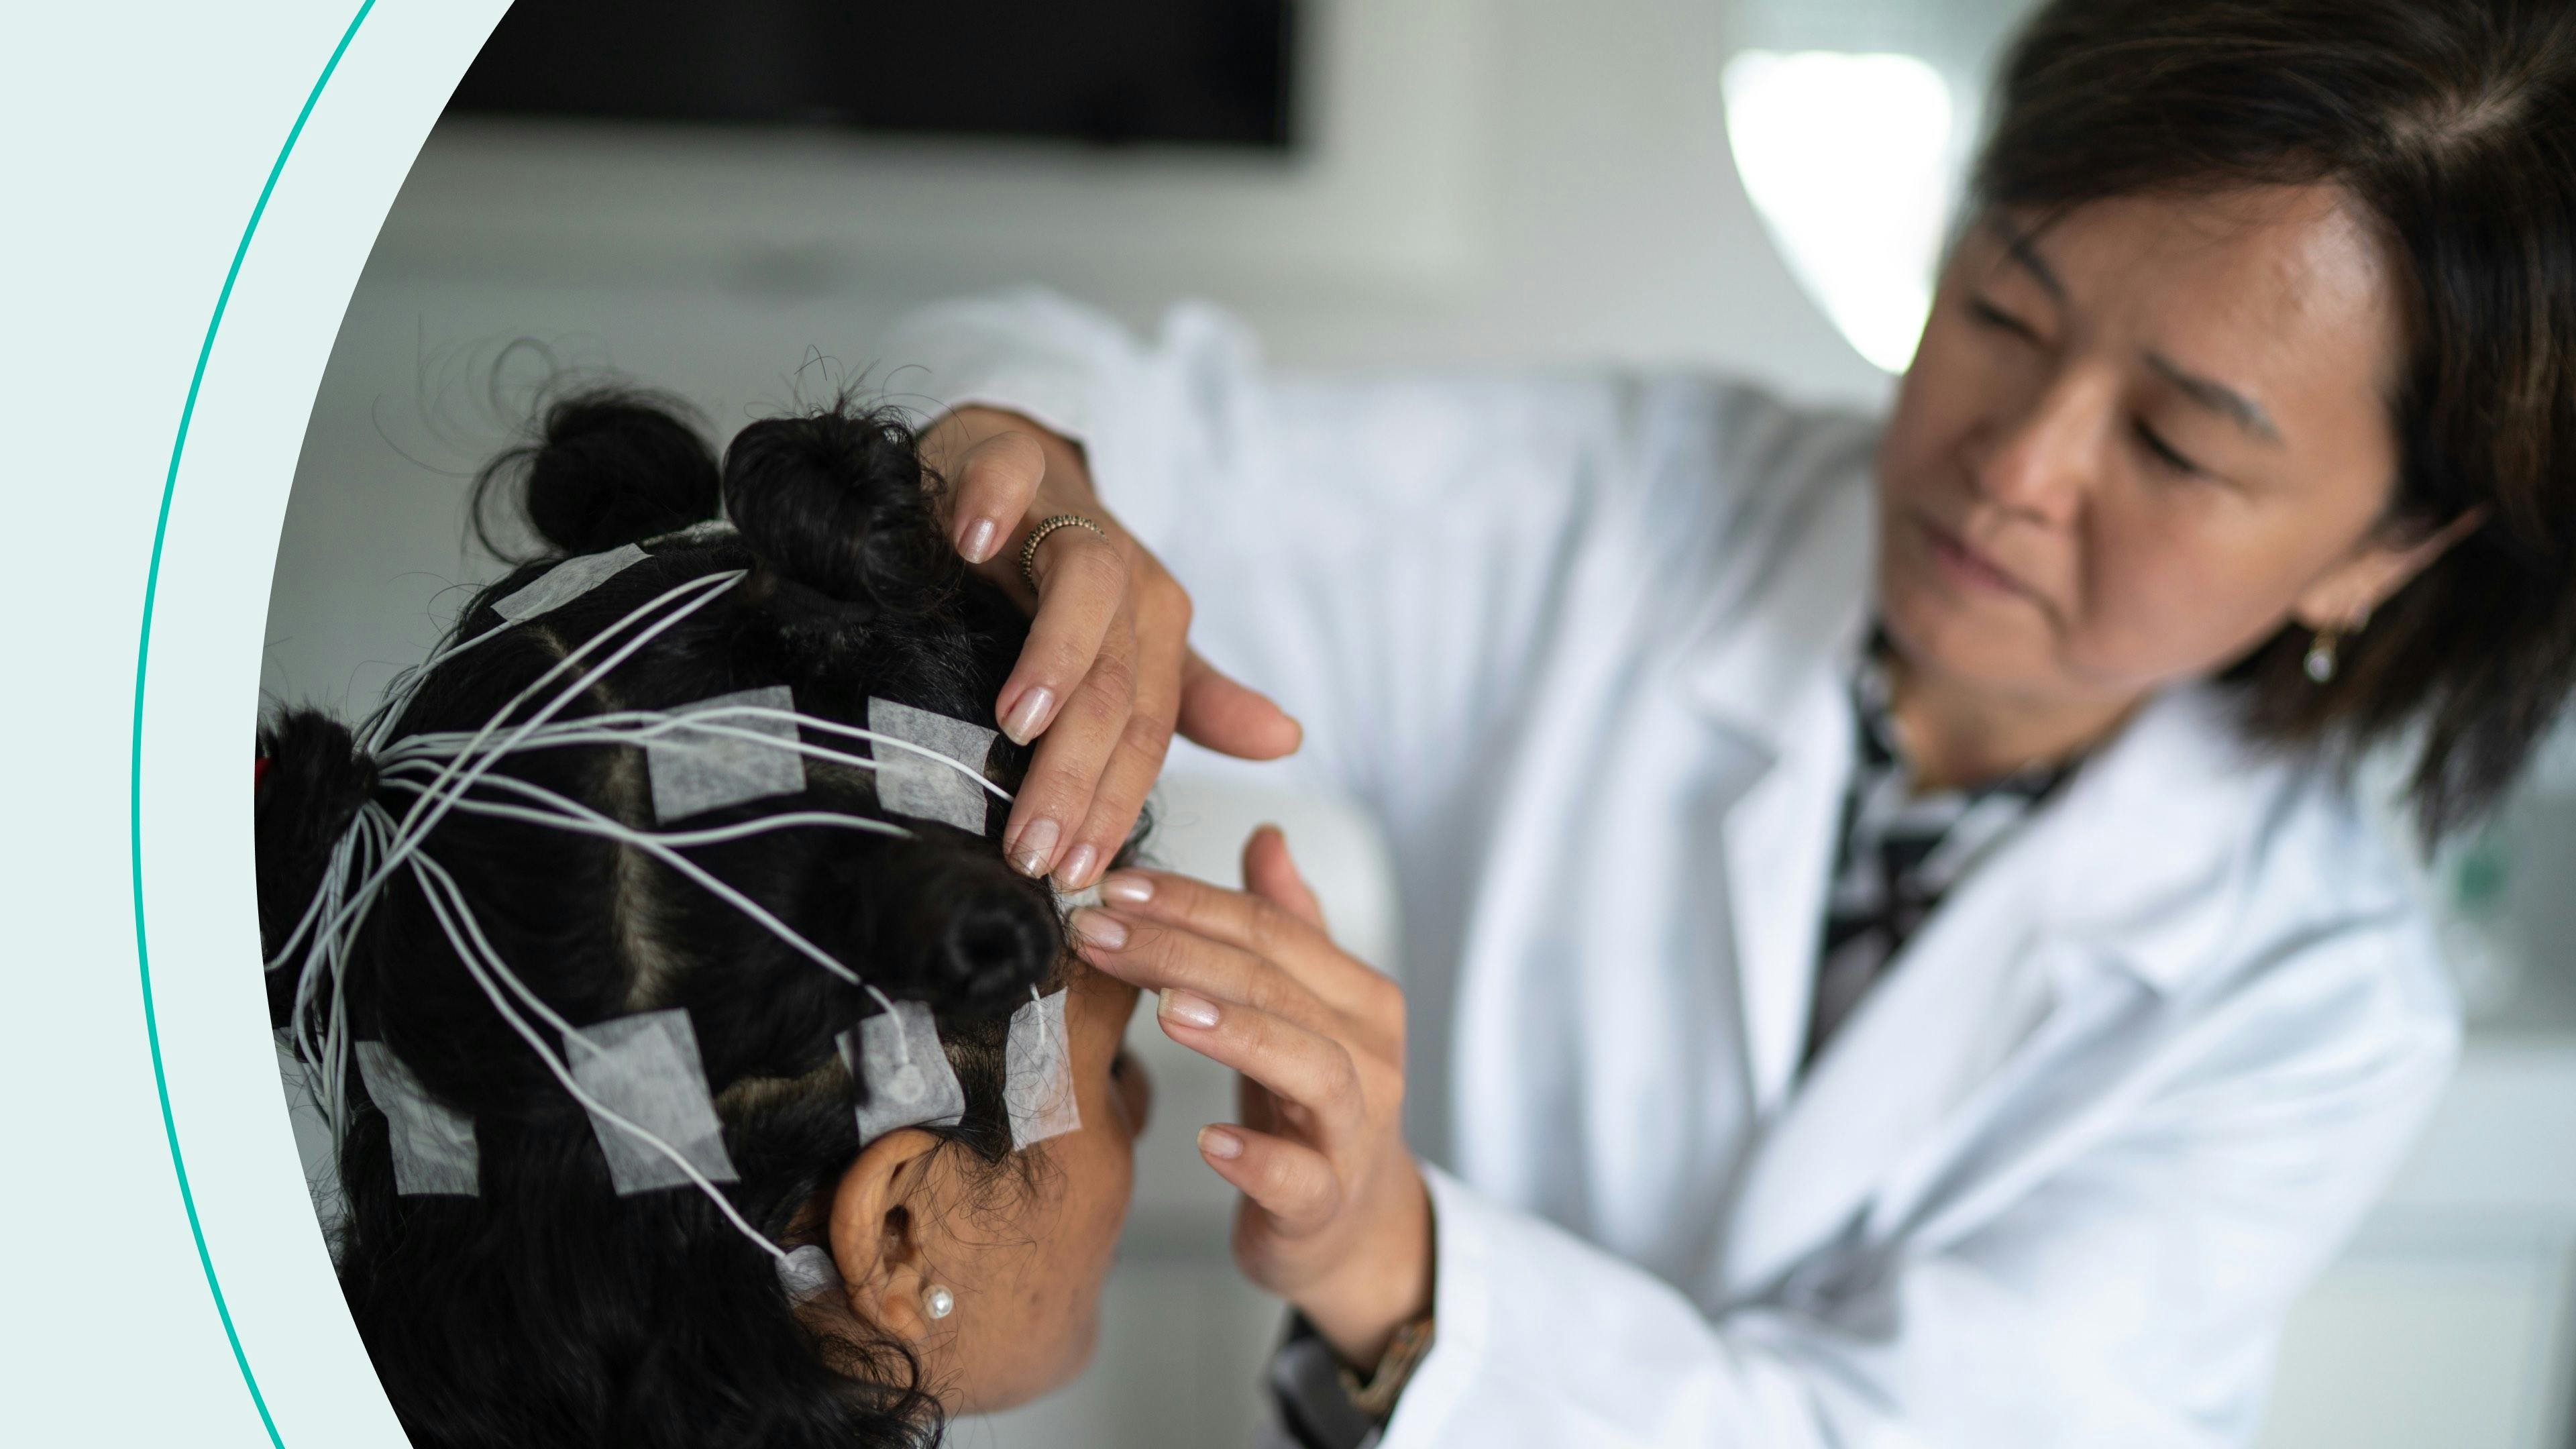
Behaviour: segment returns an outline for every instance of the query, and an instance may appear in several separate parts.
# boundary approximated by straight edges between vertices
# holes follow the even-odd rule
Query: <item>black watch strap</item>
[[[1375,1449],[1385,1431],[1382,1419],[1363,1410],[1348,1385],[1351,1373],[1302,1315],[1292,1313],[1286,1335],[1270,1361],[1267,1377],[1282,1434],[1297,1449]]]

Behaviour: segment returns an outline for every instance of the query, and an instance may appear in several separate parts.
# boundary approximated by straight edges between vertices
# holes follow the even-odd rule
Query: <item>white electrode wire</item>
[[[550,1006],[511,970],[479,927],[479,918],[470,910],[459,883],[433,856],[421,850],[406,861],[424,884],[424,894],[432,896],[433,911],[439,910],[434,893],[427,888],[432,881],[444,892],[457,911],[467,937],[491,971],[510,991],[568,1040],[576,1043],[595,1056],[604,1051],[582,1031]],[[457,941],[454,928],[449,929],[452,944]],[[464,954],[463,944],[458,944],[459,954]]]
[[[707,604],[744,576],[743,569],[698,577],[665,592],[567,653],[496,712],[402,819],[385,857],[352,891],[362,902],[371,899],[382,883],[445,813],[451,801],[515,746],[518,737],[532,732],[645,644]],[[513,736],[487,748],[482,746],[522,703],[619,632],[669,602],[694,590],[699,595],[645,628],[516,728]],[[338,932],[345,923],[336,915],[324,929]],[[269,970],[285,963],[285,952],[267,964]],[[344,901],[339,914],[344,917],[352,907]]]
[[[476,947],[488,951],[488,945],[453,878],[426,853],[415,851],[406,861],[421,880],[432,911],[471,974],[509,1026],[524,1039],[567,1092],[590,1113],[633,1136],[671,1161],[719,1210],[744,1237],[783,1265],[790,1260],[787,1253],[744,1219],[725,1194],[670,1143],[599,1101],[582,1087],[541,1036],[512,1006],[491,975],[497,972],[553,1024],[562,1020],[529,992],[495,953],[480,960],[447,912],[450,904],[464,922]],[[568,1037],[599,1049],[567,1024],[561,1027]],[[440,901],[441,888],[451,896],[447,905]]]
[[[371,755],[380,748],[421,684],[439,667],[486,641],[507,632],[515,621],[504,618],[496,626],[470,638],[455,642],[437,651],[417,665],[398,674],[388,687],[385,701],[366,727],[361,743]]]
[[[678,724],[693,726],[700,720],[738,716],[774,719],[883,745],[890,745],[959,772],[1005,804],[1014,803],[1014,794],[985,776],[981,769],[913,741],[857,726],[766,706],[737,705],[722,706],[675,717]],[[718,727],[707,732],[784,744],[791,742],[755,731]],[[823,757],[856,762],[860,757],[828,752]],[[821,748],[798,743],[802,751],[813,752]]]
[[[513,776],[491,775],[479,783],[504,785],[557,807],[563,814],[552,818],[530,810],[523,818],[628,844],[649,853],[741,911],[785,943],[855,986],[863,984],[858,974],[738,890],[679,853],[644,834],[573,799]],[[478,801],[486,807],[476,813],[494,814],[509,808]],[[407,789],[427,789],[400,779],[387,783]],[[472,805],[460,798],[452,802],[458,809],[470,809]]]
[[[1037,1023],[1041,1047],[1053,1050],[1062,1050],[1069,1070],[1069,1049],[1049,1046],[1053,1039],[1053,1034],[1048,1028],[1043,1000],[1036,983],[1032,982],[1029,988],[1032,1003],[1040,1008]]]
[[[679,831],[645,830],[615,822],[621,830],[631,833],[637,843],[650,842],[674,848],[689,848],[732,841],[791,827],[837,828],[903,839],[916,838],[912,830],[871,817],[824,811],[787,811],[726,825]],[[454,808],[463,812],[551,825],[565,823],[569,817],[561,810],[543,811],[468,797],[458,799]],[[514,776],[495,773],[476,782],[478,786],[501,786],[554,801],[569,801],[567,797]],[[422,783],[402,777],[399,772],[429,766],[428,760],[398,762],[384,771],[386,787],[416,792],[428,788]]]
[[[299,1056],[315,1073],[311,1087],[325,1115],[336,1148],[345,1127],[345,1084],[348,1054],[345,996],[339,991],[357,926],[368,913],[361,909],[348,933],[332,933],[318,939],[296,986],[289,1022]],[[349,880],[351,872],[364,870],[380,849],[385,811],[368,801],[333,851],[333,887]],[[313,1036],[314,996],[326,976],[334,992],[318,1040]],[[339,899],[335,888],[328,897],[336,909]]]
[[[432,828],[447,806],[438,793],[461,770],[449,797],[459,794],[497,760],[646,644],[708,604],[743,577],[746,571],[737,570],[695,578],[664,592],[568,652],[500,708],[450,764],[447,771],[404,817],[394,845],[407,850]],[[515,728],[512,737],[478,753],[477,748],[521,706],[547,684],[619,632],[694,589],[698,595],[647,626]],[[381,868],[389,874],[392,861]]]
[[[319,1044],[299,1030],[299,1048],[322,1077],[318,1087],[336,1146],[344,1134],[348,1040],[345,995],[340,990],[349,953],[386,880],[444,814],[447,806],[511,747],[508,738],[479,753],[475,749],[541,689],[630,626],[675,600],[687,600],[662,618],[653,621],[518,727],[520,737],[536,728],[646,644],[716,598],[747,572],[737,570],[695,578],[662,593],[568,652],[503,705],[391,832],[360,810],[349,831],[372,844],[369,861],[350,860],[344,873],[336,863],[325,890],[334,897],[304,958],[294,997],[300,1023],[308,1021],[314,995],[326,975],[334,995]],[[293,940],[263,967],[276,970],[294,956]],[[440,657],[452,657],[487,634]]]
[[[683,730],[760,744],[864,769],[880,769],[882,761],[716,721],[728,718],[769,719],[910,752],[958,771],[1007,804],[1014,796],[973,766],[910,740],[789,710],[733,704],[685,713],[619,711],[554,724],[553,717],[647,643],[712,601],[745,574],[740,570],[695,578],[663,593],[572,650],[514,696],[480,730],[413,735],[389,746],[386,739],[410,696],[436,667],[508,629],[508,622],[442,651],[397,682],[397,694],[368,729],[367,745],[381,760],[384,780],[419,797],[400,819],[368,801],[332,852],[329,878],[268,967],[281,966],[313,935],[295,994],[298,1051],[319,1068],[335,1143],[344,1124],[349,1036],[342,979],[360,929],[393,871],[407,863],[422,882],[431,909],[481,989],[575,1099],[668,1157],[755,1243],[784,1263],[787,1255],[742,1219],[722,1193],[667,1143],[589,1097],[508,998],[514,994],[572,1041],[597,1048],[524,985],[485,938],[458,882],[421,849],[427,834],[450,808],[569,829],[641,848],[696,881],[829,970],[868,991],[892,1017],[894,1002],[752,900],[677,853],[677,848],[737,839],[774,829],[808,824],[910,837],[912,832],[889,822],[826,812],[787,812],[737,824],[683,832],[645,832],[532,782],[491,770],[501,757],[521,749],[587,744],[632,745]],[[664,605],[687,601],[645,628],[525,720],[511,725],[511,716],[546,686],[617,635]],[[466,796],[478,784],[509,790],[551,808],[532,809]],[[312,1038],[313,996],[327,978],[334,996],[318,1042]],[[899,1061],[910,1067],[909,1039],[897,1029]],[[435,772],[427,782],[404,778],[422,768]]]
[[[748,915],[781,940],[851,984],[865,985],[859,975],[761,906],[649,833],[640,831],[585,804],[514,776],[479,773],[446,788],[446,807],[552,825],[617,841],[647,851]],[[1006,802],[1014,797],[961,761],[879,732],[764,706],[723,706],[684,714],[635,711],[583,718],[540,730],[527,728],[500,749],[539,748],[562,744],[626,744],[683,728],[872,769],[880,762],[783,736],[711,723],[709,719],[740,715],[780,719],[909,749],[961,771]],[[425,794],[437,792],[453,774],[453,764],[425,786],[397,777],[397,772],[455,748],[459,758],[482,742],[482,733],[457,744],[446,738],[408,737],[402,745],[423,747],[385,767],[387,783]],[[487,802],[469,807],[462,792],[475,783],[509,788],[563,812],[554,818]],[[600,728],[611,720],[618,728]]]
[[[787,737],[715,723],[729,717],[765,718],[901,749],[957,771],[1006,804],[1016,800],[1011,792],[986,777],[980,769],[935,750],[903,738],[794,711],[755,705],[728,705],[677,713],[654,711],[627,711],[588,716],[548,726],[512,750],[579,745],[632,744],[684,730],[767,745],[863,769],[881,769],[882,759],[857,756]],[[450,756],[475,739],[460,730],[407,736],[384,755],[387,760]]]
[[[434,653],[430,658],[398,675],[388,689],[387,701],[381,705],[360,740],[362,749],[371,756],[380,756],[384,737],[419,685],[437,667],[474,646],[509,629],[508,621],[498,627]],[[317,921],[336,909],[347,891],[347,846],[357,834],[354,822],[335,847],[326,881],[264,969],[273,970],[284,963]],[[460,744],[475,737],[467,731],[451,732]]]

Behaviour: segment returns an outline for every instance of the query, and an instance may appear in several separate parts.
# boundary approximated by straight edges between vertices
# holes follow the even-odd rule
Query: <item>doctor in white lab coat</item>
[[[2455,1057],[2457,1018],[2407,854],[2368,823],[2330,761],[2339,732],[2280,722],[2272,702],[2401,687],[2377,667],[2488,582],[2567,619],[2566,448],[2539,484],[2471,458],[2424,509],[2382,381],[2452,317],[2407,325],[2368,208],[2330,184],[2074,199],[2016,192],[2012,92],[1986,208],[1960,245],[1892,420],[1815,416],[1738,385],[1689,376],[1304,377],[1267,370],[1239,325],[1184,306],[1148,337],[1036,292],[936,308],[883,350],[950,412],[931,438],[956,487],[961,547],[1019,570],[972,522],[1068,515],[1028,562],[1060,628],[1078,577],[1175,576],[1196,601],[1195,645],[1298,717],[1304,749],[1273,773],[1356,795],[1392,839],[1407,937],[1402,995],[1331,947],[1276,840],[1255,840],[1248,895],[1127,872],[1077,922],[1096,965],[1159,990],[1172,1035],[1247,1074],[1247,1118],[1201,1136],[1209,1165],[1246,1192],[1237,1256],[1350,1371],[1345,1429],[1279,1384],[1297,1440],[1399,1446],[2226,1445],[2251,1437],[2280,1324],[2408,1147]],[[1820,955],[1851,842],[1862,677],[1892,680],[1897,748],[1916,794],[1959,794],[2044,763],[2053,783],[1949,885],[1834,1022],[1817,1012]],[[1029,664],[997,706],[1018,734],[1116,725],[1077,671],[1028,705]],[[2492,615],[2476,648],[2521,663],[2506,687],[2564,698],[2567,664]],[[2165,14],[2183,65],[2243,16],[2164,0],[2126,16],[2131,38]],[[1097,649],[1178,647],[1141,588],[1089,632]],[[1029,840],[1013,822],[1028,868],[1091,885],[1081,823]],[[2429,711],[2456,654],[2400,660]],[[2557,518],[2503,518],[2524,485],[2557,489]],[[2050,20],[2080,43],[2099,5]],[[2124,105],[2108,86],[2054,103]]]

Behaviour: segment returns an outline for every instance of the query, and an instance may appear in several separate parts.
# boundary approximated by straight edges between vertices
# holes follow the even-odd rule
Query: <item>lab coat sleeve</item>
[[[2218,1013],[2194,1060],[2086,1148],[1957,1235],[1901,1234],[1885,1251],[1848,1254],[1829,1283],[1790,1283],[1750,1303],[1707,1315],[1677,1288],[1549,1224],[1500,1205],[1434,1171],[1437,1342],[1399,1404],[1382,1449],[1458,1446],[1969,1446],[2069,1444],[2189,1449],[2246,1443],[2258,1425],[2275,1338],[2293,1300],[2340,1246],[2419,1127],[2452,1061],[2457,1034],[2446,1008],[2392,1002],[2385,986],[2321,993],[2316,976],[2290,972],[2263,1006]],[[2266,1014],[2305,1025],[2285,1034],[2253,1019]]]
[[[1210,661],[1275,698],[1306,727],[1306,747],[1272,777],[1280,787],[1331,787],[1367,803],[1392,830],[1424,819],[1494,755],[1486,746],[1523,714],[1546,634],[1583,614],[1565,608],[1575,554],[1634,531],[1633,568],[1649,572],[1657,540],[1726,505],[1704,472],[1679,491],[1667,471],[1641,466],[1634,382],[1602,374],[1307,376],[1265,368],[1241,325],[1204,304],[1173,307],[1150,337],[1050,293],[1026,291],[938,305],[906,321],[885,347],[890,386],[941,408],[980,404],[1022,413],[1081,444],[1104,504],[1163,560],[1194,598],[1193,642]],[[1657,530],[1643,525],[1654,488],[1685,492]],[[1192,768],[1227,768],[1202,754]]]

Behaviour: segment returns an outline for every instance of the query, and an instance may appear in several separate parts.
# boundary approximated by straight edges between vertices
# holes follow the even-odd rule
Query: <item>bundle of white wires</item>
[[[851,969],[681,851],[789,827],[847,829],[911,839],[913,832],[888,820],[816,810],[785,811],[725,826],[673,831],[639,829],[555,791],[492,769],[503,756],[560,747],[641,746],[686,735],[743,741],[865,770],[879,769],[879,760],[804,741],[800,730],[866,741],[873,749],[910,751],[959,771],[1006,803],[1014,797],[967,763],[885,733],[755,704],[714,705],[681,713],[624,711],[557,721],[555,717],[621,663],[742,580],[743,570],[704,575],[669,589],[564,655],[477,730],[389,737],[410,696],[431,671],[516,624],[512,620],[440,651],[400,681],[360,742],[378,764],[381,787],[414,796],[400,817],[374,799],[364,803],[330,854],[322,888],[265,969],[275,971],[300,961],[292,1015],[293,1040],[338,1147],[345,1132],[350,1035],[341,985],[354,945],[379,894],[399,870],[408,869],[471,978],[566,1091],[590,1113],[670,1160],[747,1237],[784,1266],[789,1255],[742,1218],[724,1194],[682,1151],[588,1093],[531,1017],[554,1029],[568,1052],[603,1050],[528,988],[491,945],[456,879],[424,848],[430,831],[452,810],[592,835],[645,852],[728,903],[826,970],[870,992],[889,1013],[894,1004]],[[591,666],[520,718],[521,709],[586,662]],[[726,722],[746,718],[794,726],[775,733]]]

